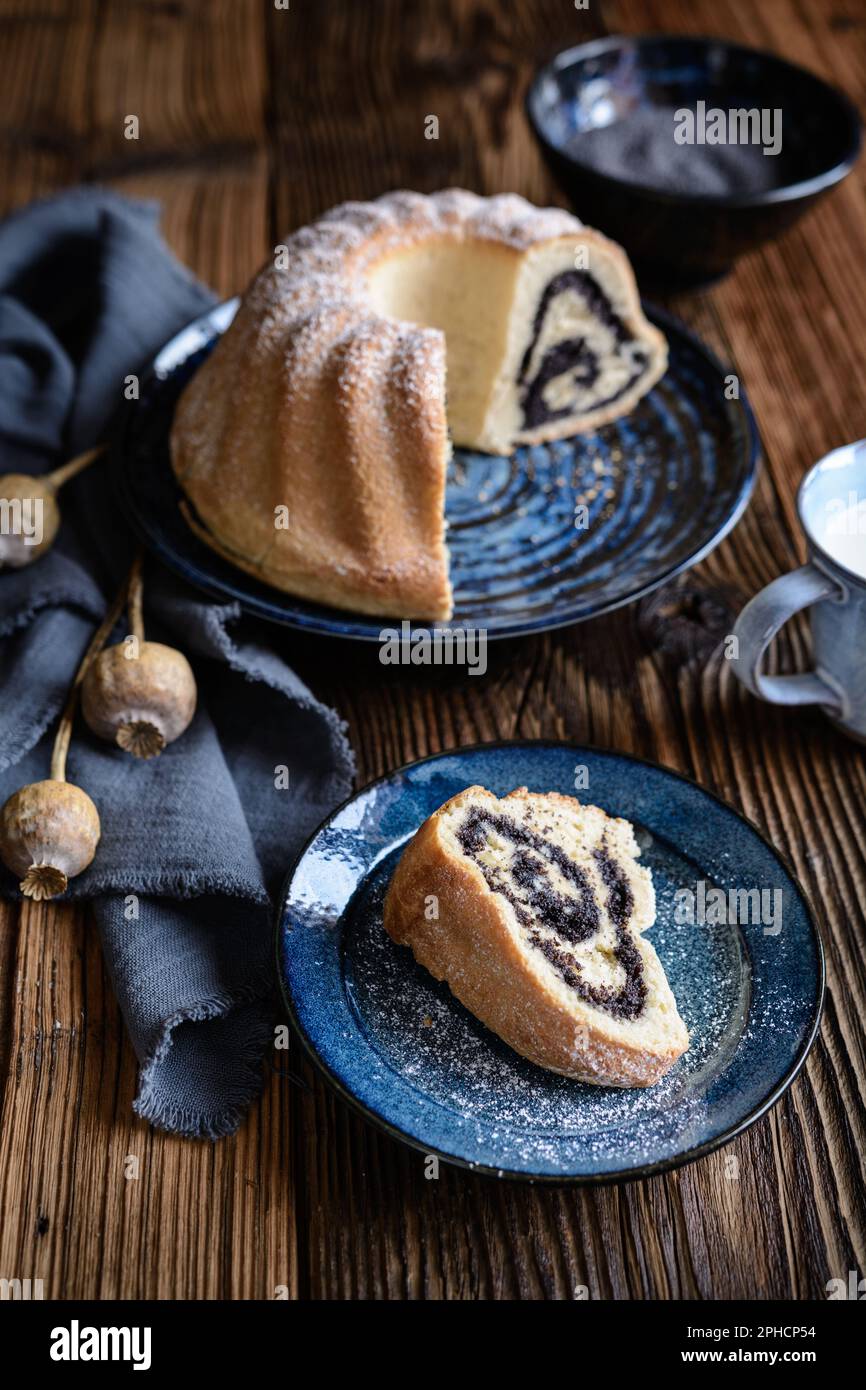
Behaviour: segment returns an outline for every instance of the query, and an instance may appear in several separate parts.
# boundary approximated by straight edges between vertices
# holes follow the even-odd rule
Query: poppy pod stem
[[[85,652],[69,690],[56,734],[52,754],[50,775],[52,780],[64,782],[66,778],[66,763],[79,690],[92,663],[104,647],[126,604],[127,582],[124,582],[108,609],[102,622],[95,632]]]
[[[107,445],[100,444],[76,456],[47,475],[46,481],[50,483],[55,490],[59,490],[62,486],[88,467],[105,453]]]
[[[140,645],[145,641],[143,615],[143,553],[140,548],[131,567],[128,579],[127,600],[127,605],[131,634],[137,639]]]

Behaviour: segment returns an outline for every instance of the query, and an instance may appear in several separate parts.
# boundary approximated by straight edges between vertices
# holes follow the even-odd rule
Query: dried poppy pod
[[[8,474],[0,478],[0,568],[21,569],[36,560],[52,546],[60,524],[60,513],[55,490],[49,479],[19,474]]]
[[[189,726],[195,712],[197,697],[195,678],[186,657],[175,649],[160,643],[143,641],[139,643],[122,643],[104,650],[90,668],[82,687],[82,713],[90,729],[101,738],[114,742],[138,758],[147,759],[157,755]]]
[[[78,692],[89,665],[103,646],[122,611],[125,599],[125,585],[114,601],[91,641],[71,685],[55,737],[49,779],[24,786],[10,796],[0,810],[0,860],[20,878],[20,889],[24,895],[38,901],[51,898],[65,891],[69,880],[82,872],[92,861],[102,833],[97,807],[84,791],[66,780],[66,764]]]
[[[132,634],[125,642],[102,651],[87,671],[82,688],[82,712],[89,727],[94,733],[142,759],[153,758],[187,729],[196,711],[197,687],[190,664],[182,653],[166,645],[145,640],[143,620],[142,564],[140,555],[131,569],[128,590],[129,615]]]
[[[0,568],[23,568],[41,557],[53,544],[60,526],[61,516],[57,495],[60,488],[101,455],[105,446],[99,446],[77,457],[51,473],[41,476],[11,473],[0,477]]]
[[[50,779],[25,786],[13,794],[0,810],[0,857],[9,869],[20,878],[20,889],[24,895],[39,902],[65,892],[69,880],[82,872],[93,860],[101,834],[100,820],[95,804],[82,789],[63,780]]]

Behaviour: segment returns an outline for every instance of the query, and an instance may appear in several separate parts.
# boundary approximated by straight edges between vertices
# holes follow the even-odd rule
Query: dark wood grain
[[[568,631],[495,646],[483,681],[443,672],[421,679],[380,665],[370,653],[276,633],[272,636],[312,687],[346,716],[363,780],[439,748],[504,737],[562,737],[630,751],[680,769],[741,807],[792,860],[824,922],[829,994],[821,1036],[800,1079],[773,1112],[723,1151],[662,1178],[589,1191],[490,1181],[445,1167],[429,1182],[420,1156],[375,1132],[331,1094],[298,1056],[278,1052],[262,1099],[237,1137],[215,1144],[181,1143],[132,1118],[136,1067],[86,914],[70,907],[0,907],[0,1213],[0,1277],[43,1278],[46,1296],[378,1298],[572,1298],[581,1285],[598,1298],[822,1297],[827,1279],[866,1269],[864,1198],[866,950],[866,754],[812,714],[783,714],[748,697],[721,656],[683,662],[661,652],[636,607]],[[866,94],[866,15],[859,0],[807,4],[794,0],[628,0],[579,11],[565,0],[506,5],[499,0],[293,0],[287,13],[255,0],[185,0],[185,4],[0,0],[0,196],[6,209],[76,180],[105,181],[125,193],[162,199],[166,236],[181,257],[222,293],[239,289],[281,234],[339,201],[401,185],[427,190],[458,182],[484,193],[513,188],[540,203],[557,200],[530,139],[520,107],[528,75],[544,56],[605,28],[720,33],[774,49],[840,84],[862,108]],[[862,167],[800,226],[744,263],[716,289],[673,306],[742,376],[757,412],[767,463],[747,517],[689,581],[724,591],[733,606],[803,556],[794,518],[794,491],[806,467],[830,447],[866,434],[866,177]],[[806,627],[792,623],[776,647],[779,670],[808,660]],[[141,139],[124,139],[126,115],[139,115]],[[425,116],[439,117],[440,140],[424,140]]]

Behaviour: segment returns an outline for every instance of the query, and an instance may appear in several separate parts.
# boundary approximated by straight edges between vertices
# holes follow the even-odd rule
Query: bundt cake
[[[666,341],[642,316],[631,267],[621,249],[562,210],[536,208],[516,195],[481,198],[461,189],[428,196],[399,191],[369,203],[346,203],[291,236],[250,285],[233,323],[180,396],[171,437],[173,468],[187,500],[186,516],[198,534],[230,561],[279,589],[344,609],[408,618],[448,619],[452,606],[445,541],[444,492],[451,437],[456,444],[496,453],[590,429],[630,409],[666,370]]]
[[[501,799],[476,785],[449,800],[423,824],[405,850],[390,883],[384,906],[384,927],[396,942],[410,946],[417,960],[442,981],[469,1010],[520,1054],[541,1066],[588,1083],[642,1088],[657,1081],[689,1046],[688,1034],[654,948],[641,935],[655,921],[655,896],[650,872],[636,863],[639,851],[630,822],[557,793],[533,794],[522,788]]]

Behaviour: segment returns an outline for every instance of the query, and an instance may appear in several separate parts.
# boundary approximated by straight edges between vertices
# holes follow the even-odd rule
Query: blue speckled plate
[[[340,1093],[384,1129],[429,1154],[500,1175],[578,1181],[618,1180],[661,1171],[708,1153],[749,1125],[780,1097],[803,1063],[818,1029],[824,986],[823,949],[807,901],[791,870],[754,827],[729,806],[679,774],[623,755],[557,743],[526,742],[486,745],[431,757],[389,774],[349,800],[316,833],[287,881],[277,922],[278,968],[287,1008],[308,1051]],[[641,1091],[591,1087],[545,1071],[524,1060],[478,1022],[402,948],[391,943],[382,926],[382,900],[401,850],[426,817],[457,791],[477,782],[501,795],[517,787],[571,794],[586,768],[588,786],[578,796],[633,821],[655,884],[659,911],[651,935],[691,1035],[690,1049],[659,1084]],[[675,892],[702,883],[709,888],[779,891],[782,929],[776,932],[768,910],[765,923],[676,925]]]
[[[518,451],[512,459],[456,450],[449,471],[446,508],[455,610],[451,628],[484,629],[490,639],[532,633],[584,620],[636,599],[704,557],[736,523],[748,502],[757,472],[758,439],[747,399],[726,400],[724,367],[675,319],[644,306],[668,337],[671,364],[663,380],[629,415],[591,435]],[[236,313],[237,299],[217,307],[176,336],[159,354],[138,403],[131,407],[121,442],[119,475],[122,502],[142,539],[165,563],[199,587],[266,619],[329,635],[379,641],[385,620],[344,613],[280,593],[229,565],[188,530],[181,514],[167,446],[171,417],[180,391]],[[588,506],[588,517],[575,527],[575,504]]]

